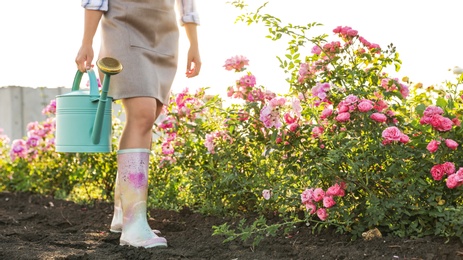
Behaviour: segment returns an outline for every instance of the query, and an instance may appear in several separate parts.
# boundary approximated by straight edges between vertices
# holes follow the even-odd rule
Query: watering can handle
[[[87,71],[88,77],[89,75],[90,89],[90,95],[93,96],[99,96],[98,83],[95,73],[93,69],[91,69]],[[72,91],[77,91],[80,89],[80,85],[83,74],[84,73],[78,70],[77,70],[72,87]]]

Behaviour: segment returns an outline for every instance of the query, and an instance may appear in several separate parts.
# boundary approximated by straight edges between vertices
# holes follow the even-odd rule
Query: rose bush
[[[301,207],[306,209],[305,219],[287,213],[300,209],[294,202],[276,203],[287,214],[282,217],[292,219],[287,226],[300,222],[314,223],[313,229],[334,225],[338,231],[351,233],[354,238],[361,236],[362,232],[377,227],[383,232],[401,236],[419,236],[434,235],[462,237],[463,231],[458,221],[462,215],[462,190],[457,188],[462,184],[462,166],[458,159],[462,155],[457,140],[461,140],[462,131],[460,126],[462,101],[460,86],[463,78],[460,74],[455,82],[444,82],[442,86],[423,88],[422,84],[414,84],[407,78],[400,80],[392,76],[389,67],[399,70],[401,62],[395,48],[392,44],[384,48],[369,41],[355,30],[347,26],[339,26],[332,31],[335,40],[326,35],[308,38],[307,31],[319,24],[313,23],[306,26],[282,25],[279,19],[267,14],[261,14],[262,7],[256,12],[244,14],[237,19],[249,24],[260,23],[268,27],[269,33],[268,38],[279,40],[285,35],[289,36],[288,51],[284,58],[279,58],[282,68],[291,75],[289,94],[284,96],[287,100],[296,99],[302,108],[295,122],[281,119],[291,118],[286,113],[295,114],[293,109],[284,108],[284,102],[274,107],[270,101],[262,106],[265,113],[271,115],[270,124],[263,120],[268,149],[279,156],[283,173],[297,176],[301,187],[280,186],[278,182],[269,186],[275,194],[282,195],[281,188],[291,194],[301,193]],[[227,223],[215,228],[216,234],[225,234],[230,240],[238,237],[247,238],[254,234],[259,242],[259,237],[275,233],[275,228],[259,219],[250,226],[238,225],[236,233]],[[337,199],[322,192],[336,184],[342,185],[345,194]],[[273,108],[269,114],[266,105]]]

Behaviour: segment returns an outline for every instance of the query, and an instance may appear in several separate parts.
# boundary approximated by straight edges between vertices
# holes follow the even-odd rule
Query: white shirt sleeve
[[[108,11],[108,0],[81,0],[81,6],[85,8],[85,9],[94,10],[104,11]]]
[[[186,23],[194,23],[198,25],[200,24],[199,14],[198,14],[196,6],[195,0],[177,0],[177,4],[178,10],[180,17],[180,22],[182,25]]]
[[[177,6],[180,17],[180,22],[182,25],[186,23],[194,23],[198,25],[200,24],[199,14],[198,14],[195,2],[195,0],[177,0]],[[87,9],[91,10],[108,11],[108,0],[81,0],[81,6]]]

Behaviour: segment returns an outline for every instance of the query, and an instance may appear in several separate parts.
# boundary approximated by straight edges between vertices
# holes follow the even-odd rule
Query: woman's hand
[[[190,78],[197,76],[199,74],[201,67],[201,59],[199,54],[199,50],[197,46],[190,46],[190,48],[188,52],[187,64],[186,75],[189,79]]]
[[[77,57],[76,55],[75,61],[77,65],[79,71],[84,72],[92,68],[92,61],[94,57],[94,54],[93,49],[91,45],[82,45],[78,52]]]

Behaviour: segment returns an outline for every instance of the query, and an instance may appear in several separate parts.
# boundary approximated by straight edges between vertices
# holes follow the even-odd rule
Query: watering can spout
[[[109,57],[105,57],[97,61],[97,66],[104,75],[104,77],[100,96],[97,110],[94,122],[91,136],[93,144],[99,144],[101,135],[102,126],[104,115],[104,113],[107,101],[107,96],[109,87],[110,77],[111,75],[115,75],[121,72],[123,68],[121,64],[117,59]]]

